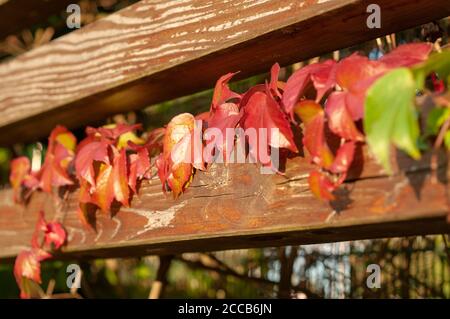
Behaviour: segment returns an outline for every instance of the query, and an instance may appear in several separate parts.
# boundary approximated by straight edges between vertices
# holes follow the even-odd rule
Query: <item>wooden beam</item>
[[[9,35],[15,34],[25,29],[30,28],[39,23],[46,23],[48,18],[52,15],[57,14],[65,10],[66,7],[71,3],[77,3],[73,0],[5,0],[0,0],[0,40]]]
[[[123,207],[115,209],[111,216],[96,212],[96,230],[82,227],[77,215],[77,192],[71,193],[67,201],[62,203],[43,193],[35,193],[27,207],[13,203],[11,190],[3,190],[0,194],[0,259],[10,260],[22,249],[29,246],[39,209],[44,210],[48,219],[56,218],[62,222],[68,233],[69,241],[59,258],[83,257],[87,258],[116,257],[229,249],[329,242],[359,239],[429,234],[450,232],[450,225],[447,221],[449,211],[448,196],[450,189],[446,181],[447,158],[444,153],[440,159],[438,172],[431,173],[428,168],[430,157],[426,155],[421,162],[411,161],[403,156],[399,156],[399,168],[394,176],[387,177],[379,166],[358,151],[355,168],[351,172],[348,180],[338,193],[338,199],[330,205],[317,199],[310,192],[306,179],[312,167],[305,158],[294,158],[287,163],[286,175],[262,175],[256,165],[246,164],[213,165],[209,171],[197,173],[192,186],[177,201],[162,193],[160,181],[155,179],[143,184],[139,196],[135,196],[130,208]]]
[[[112,114],[140,108],[165,100],[212,87],[219,76],[228,72],[240,70],[239,78],[267,71],[275,61],[285,65],[358,43],[449,15],[448,0],[380,0],[382,29],[369,29],[366,25],[368,0],[328,0],[230,1],[226,2],[219,0],[149,1],[143,0],[105,18],[0,65],[0,144],[9,144],[22,141],[29,141],[46,136],[56,124],[63,124],[72,129],[104,118]]]

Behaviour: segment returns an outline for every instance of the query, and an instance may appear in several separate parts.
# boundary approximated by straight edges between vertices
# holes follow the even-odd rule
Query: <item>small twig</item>
[[[397,47],[396,39],[396,35],[397,34],[393,33],[391,34],[392,46],[394,49]]]
[[[42,161],[42,152],[43,148],[42,144],[38,142],[34,148],[33,147],[32,153],[31,172],[35,173],[39,171],[41,169]]]
[[[48,297],[47,299],[83,299],[83,297],[77,293],[74,294],[70,293],[61,293],[59,294],[54,294]]]
[[[159,267],[157,273],[156,279],[153,283],[149,294],[149,299],[160,299],[163,294],[163,292],[167,282],[167,278],[166,278],[173,256],[169,255],[170,256],[160,256],[159,259],[160,262]]]
[[[333,52],[333,60],[338,61],[339,61],[340,57],[340,52],[341,51],[337,50]]]
[[[442,42],[442,38],[438,38],[434,43],[433,45],[436,52],[441,53],[442,51],[442,49],[440,43]]]
[[[382,51],[383,49],[383,44],[381,38],[376,38],[376,43],[379,50]]]
[[[53,293],[55,285],[55,281],[54,279],[50,279],[50,280],[48,284],[46,292],[46,296],[51,297],[51,296]]]
[[[388,47],[389,50],[391,51],[393,48],[391,37],[390,35],[386,35],[385,37]]]

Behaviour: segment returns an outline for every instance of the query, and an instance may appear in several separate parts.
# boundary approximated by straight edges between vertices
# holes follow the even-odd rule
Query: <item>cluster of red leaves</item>
[[[48,147],[43,165],[36,171],[32,171],[30,160],[26,157],[22,156],[15,159],[11,162],[11,169],[10,180],[14,193],[14,198],[16,202],[20,202],[29,196],[30,192],[37,189],[41,189],[45,192],[51,193],[53,188],[73,184],[73,180],[70,178],[69,173],[74,157],[76,144],[76,140],[75,136],[62,126],[57,126],[51,133],[48,142]]]
[[[196,147],[192,146],[195,119],[204,119],[203,129],[218,128],[224,137],[228,128],[256,129],[257,139],[248,145],[249,153],[259,163],[273,168],[270,158],[261,157],[261,154],[270,154],[271,147],[287,150],[294,153],[298,152],[291,126],[297,124],[296,114],[303,124],[303,145],[308,152],[312,162],[317,168],[311,172],[309,179],[310,188],[314,195],[325,200],[334,200],[333,191],[344,182],[353,160],[357,143],[364,142],[364,136],[360,129],[364,111],[364,101],[367,90],[376,80],[394,68],[412,65],[424,61],[432,50],[431,44],[416,43],[401,46],[377,61],[373,61],[356,53],[338,62],[330,60],[305,66],[291,75],[286,83],[277,80],[280,68],[277,63],[271,68],[271,82],[254,86],[242,95],[229,89],[228,83],[236,73],[226,74],[217,81],[209,113],[201,114],[195,118],[192,114],[183,114],[176,117],[169,123],[163,145],[164,150],[158,161],[158,169],[164,190],[172,190],[176,198],[189,184],[195,169],[205,169],[204,163],[210,163],[214,154],[209,154],[204,158],[197,159],[194,165],[183,163],[184,155],[195,153],[195,148],[200,149],[213,145],[225,161],[235,145],[236,140],[227,138],[221,140],[213,140],[206,130],[203,140]],[[260,127],[265,129],[278,128],[278,135],[261,136]],[[340,141],[338,148],[333,151],[327,141],[332,139]],[[177,156],[169,157],[174,150]]]
[[[76,141],[72,134],[62,127],[57,127],[50,136],[47,154],[41,171],[31,173],[29,159],[22,157],[12,162],[11,182],[17,199],[24,189],[33,190],[39,188],[47,192],[54,186],[70,185],[76,179],[80,187],[80,216],[85,223],[90,206],[99,208],[104,212],[109,212],[113,201],[128,207],[132,194],[137,193],[137,185],[142,179],[151,177],[152,162],[155,163],[164,191],[172,191],[174,197],[178,197],[189,185],[196,169],[204,170],[214,157],[221,155],[226,162],[236,143],[235,137],[228,138],[227,129],[255,129],[256,140],[246,141],[249,155],[262,165],[276,169],[270,157],[260,154],[270,154],[273,148],[283,149],[294,153],[298,152],[291,125],[298,125],[296,116],[301,120],[303,127],[303,143],[317,169],[312,172],[309,179],[312,192],[321,199],[331,200],[335,197],[331,194],[345,179],[353,159],[357,143],[365,141],[360,122],[364,114],[364,99],[367,90],[378,78],[394,68],[413,65],[426,59],[432,48],[431,44],[415,43],[399,47],[379,60],[373,61],[356,53],[338,62],[331,60],[308,65],[294,72],[285,83],[278,80],[280,68],[277,63],[272,67],[270,81],[253,87],[243,94],[232,91],[228,83],[236,73],[226,74],[217,80],[209,112],[196,116],[186,113],[174,117],[166,127],[152,131],[145,140],[132,133],[140,126],[123,124],[86,129],[87,137],[79,143],[74,154]],[[332,150],[327,141],[333,138],[340,139],[340,147]],[[210,133],[212,128],[220,131],[224,139],[215,139]],[[209,152],[202,153],[206,147]],[[277,133],[269,131],[275,128]]]
[[[14,271],[14,275],[17,283],[20,289],[20,294],[21,298],[29,298],[37,295],[36,291],[40,290],[38,285],[41,284],[41,261],[48,259],[52,257],[50,251],[59,249],[66,242],[66,233],[61,224],[55,221],[47,222],[44,217],[44,213],[41,211],[39,215],[34,234],[33,234],[31,242],[31,249],[27,249],[20,252],[15,260]]]
[[[140,129],[140,125],[115,124],[97,128],[88,127],[86,131],[87,137],[79,143],[76,150],[75,167],[75,174],[80,186],[79,201],[80,219],[88,225],[88,215],[90,206],[98,207],[104,214],[109,212],[114,201],[125,206],[129,206],[131,196],[136,193],[139,182],[143,179],[151,177],[151,169],[150,154],[161,147],[161,139],[164,132],[160,130],[154,131],[146,141],[134,134],[135,130]]]
[[[48,142],[48,147],[44,161],[41,167],[33,171],[28,157],[20,157],[13,160],[11,164],[11,169],[10,180],[13,190],[15,202],[21,202],[28,197],[33,190],[40,189],[45,192],[52,193],[53,187],[57,187],[74,184],[73,180],[70,178],[69,173],[75,155],[76,139],[67,129],[61,126],[57,126],[51,133]],[[66,234],[61,224],[57,222],[45,222],[43,211],[39,216],[35,231],[31,243],[31,249],[23,250],[16,258],[14,269],[14,274],[18,285],[21,291],[21,298],[28,298],[34,295],[41,281],[40,274],[40,262],[51,257],[50,251],[54,249],[59,249],[64,243],[66,239]]]
[[[372,61],[367,58],[356,53],[338,62],[330,60],[309,65],[295,72],[287,81],[282,99],[286,112],[293,117],[293,112],[302,120],[304,127],[303,136],[303,143],[317,169],[311,172],[309,179],[310,190],[318,197],[327,200],[334,200],[332,192],[344,181],[354,157],[356,143],[364,141],[364,136],[358,128],[364,113],[364,100],[367,91],[376,80],[394,68],[412,65],[424,61],[432,50],[432,45],[424,43],[416,43],[401,46],[376,61]],[[326,139],[332,135],[340,139],[340,146],[334,154],[330,149]]]
[[[270,154],[270,148],[282,148],[297,153],[298,151],[290,125],[288,117],[284,111],[281,103],[283,83],[278,82],[279,67],[277,63],[272,67],[270,83],[258,85],[251,88],[243,94],[236,93],[229,88],[228,83],[235,74],[231,73],[222,76],[216,83],[210,110],[195,117],[187,113],[181,114],[173,118],[167,126],[163,144],[163,152],[157,160],[157,165],[159,176],[163,184],[163,191],[171,190],[175,198],[185,190],[189,184],[196,169],[206,170],[206,163],[211,163],[214,157],[220,155],[226,162],[235,144],[235,137],[228,138],[227,129],[241,128],[245,130],[252,128],[256,133],[256,139],[248,144],[249,154],[254,160],[265,166],[274,168],[269,155],[264,157],[260,154]],[[216,139],[210,134],[212,127],[220,131],[223,139]],[[273,128],[278,129],[277,133],[261,136]],[[196,120],[202,120],[202,125],[197,125]],[[206,146],[209,152],[203,152]],[[187,160],[186,156],[193,160]]]

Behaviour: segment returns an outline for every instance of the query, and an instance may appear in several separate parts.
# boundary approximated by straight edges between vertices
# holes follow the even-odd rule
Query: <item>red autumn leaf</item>
[[[339,62],[336,67],[336,80],[338,85],[342,88],[344,93],[339,97],[339,101],[345,100],[346,110],[354,121],[361,119],[364,113],[364,102],[366,91],[375,80],[389,70],[389,68],[379,61],[370,61],[367,57],[361,56],[355,53]]]
[[[282,99],[285,110],[291,117],[293,119],[294,106],[299,102],[304,94],[306,89],[311,82],[314,86],[317,92],[316,99],[317,102],[321,100],[325,93],[335,86],[335,63],[332,59],[327,61],[308,65],[294,72],[289,78],[284,88],[284,91]]]
[[[29,174],[31,167],[29,159],[26,157],[18,157],[11,161],[11,170],[9,178],[13,191],[14,195],[14,199],[16,202],[20,202],[21,189],[22,185]]]
[[[295,114],[298,116],[305,125],[309,124],[317,115],[322,115],[323,113],[323,109],[321,105],[311,100],[305,100],[298,103],[297,104],[294,109]]]
[[[428,55],[431,53],[433,46],[431,43],[411,43],[409,44],[405,44],[398,47],[391,52],[381,57],[379,61],[383,62],[386,65],[391,68],[402,67],[407,67],[421,62],[427,59]]]
[[[271,71],[271,79],[269,85],[270,91],[273,96],[278,100],[279,100],[283,97],[282,96],[279,90],[280,84],[278,80],[280,69],[280,67],[278,63],[276,63],[272,66]]]
[[[75,136],[62,126],[57,126],[51,133],[49,139],[48,147],[44,163],[39,174],[40,183],[39,185],[42,190],[49,193],[52,191],[52,187],[56,187],[73,184],[72,180],[69,176],[67,170],[73,159],[76,145],[76,140]]]
[[[217,107],[215,111],[212,113],[208,123],[208,128],[205,132],[204,136],[212,150],[214,145],[220,151],[226,160],[230,152],[232,151],[234,143],[234,129],[238,124],[242,117],[243,113],[235,103],[224,103]],[[213,129],[218,129],[222,136],[212,138],[214,134]],[[232,129],[232,138],[229,138],[227,134],[227,130]],[[213,154],[208,154],[205,160],[208,164],[211,160],[210,156]]]
[[[77,212],[80,219],[80,220],[84,226],[88,226],[90,225],[89,220],[89,212],[90,214],[89,208],[96,204],[90,192],[90,185],[87,181],[82,179],[81,181],[80,179],[80,185],[78,201],[79,203],[78,211]]]
[[[53,149],[60,144],[66,152],[73,155],[76,145],[76,139],[74,135],[69,131],[64,126],[58,125],[51,132],[49,137],[48,150],[47,152],[52,153],[57,152]]]
[[[151,178],[150,172],[151,166],[148,149],[144,146],[132,146],[136,150],[136,154],[130,154],[129,159],[129,170],[128,183],[131,189],[135,193],[137,193],[136,186],[137,181],[147,177],[147,179]]]
[[[54,245],[52,246],[56,249],[58,249],[65,243],[66,237],[66,233],[62,225],[58,222],[49,222],[46,226],[46,230],[44,239],[45,243],[45,245],[50,246]]]
[[[311,73],[311,79],[317,92],[315,101],[318,103],[322,100],[323,96],[335,86],[336,82],[336,71],[337,63],[333,60],[327,60],[321,63],[322,67],[317,69]]]
[[[66,239],[66,233],[64,229],[60,223],[56,222],[46,222],[44,216],[44,212],[40,211],[38,221],[36,225],[36,229],[33,235],[32,240],[32,248],[40,248],[53,249],[51,248],[59,249],[64,243]],[[39,242],[41,233],[43,235],[42,242]]]
[[[161,182],[163,192],[166,192],[171,190],[168,186],[167,179],[169,175],[169,163],[167,163],[164,157],[164,153],[161,153],[156,159],[155,163],[157,170],[158,176]]]
[[[215,110],[218,106],[232,99],[238,99],[241,97],[239,93],[234,92],[229,88],[228,83],[231,79],[237,72],[235,73],[229,73],[220,77],[216,83],[213,95],[211,106],[211,111]]]
[[[18,285],[21,290],[21,298],[28,298],[30,297],[27,290],[25,286],[27,279],[31,280],[36,283],[41,284],[41,261],[46,259],[51,258],[51,254],[48,253],[42,249],[38,248],[34,248],[30,250],[24,250],[20,252],[16,258],[14,266],[14,274],[16,281]]]
[[[355,143],[354,141],[350,141],[345,143],[341,145],[337,152],[335,159],[330,169],[331,172],[338,174],[346,173],[349,169],[353,161],[355,150]]]
[[[131,189],[134,193],[138,193],[137,192],[136,186],[138,178],[138,174],[139,156],[136,154],[130,154],[129,159],[129,169],[128,184]]]
[[[105,163],[101,163],[99,168],[99,172],[96,181],[96,187],[95,191],[92,196],[93,203],[97,205],[105,214],[110,210],[110,207],[114,199],[114,194],[113,171],[113,166]]]
[[[324,111],[320,105],[311,100],[307,100],[297,104],[295,108],[295,113],[301,118],[304,123],[304,132],[303,143],[311,156],[311,161],[324,168],[329,168],[334,160],[334,157],[326,142],[325,137],[324,125],[325,119]]]
[[[195,117],[195,120],[199,120],[201,121],[208,122],[210,117],[210,113],[208,110],[207,112],[203,112],[199,114],[198,113]]]
[[[293,134],[288,121],[283,113],[279,104],[272,96],[267,88],[266,93],[260,92],[254,93],[249,99],[247,104],[241,107],[244,107],[243,124],[244,129],[253,128],[257,130],[257,137],[261,134],[259,129],[267,129],[267,145],[277,148],[283,148],[291,150],[293,152],[299,152],[295,144]],[[257,155],[254,152],[258,152],[257,146],[259,144],[259,140],[257,145],[250,145],[250,149],[253,149],[253,155]],[[257,160],[258,156],[255,157]]]
[[[271,71],[271,77],[268,87],[266,82],[266,84],[258,84],[251,87],[243,94],[241,100],[239,101],[239,105],[241,109],[246,105],[247,105],[249,100],[255,93],[260,92],[271,95],[277,102],[281,99],[280,89],[284,88],[285,84],[284,82],[278,81],[278,79],[280,68],[277,62],[272,66]]]
[[[324,200],[334,200],[335,198],[332,192],[335,188],[335,186],[331,180],[327,176],[320,172],[315,170],[310,173],[308,180],[311,192],[318,198]]]
[[[166,129],[164,128],[158,128],[153,130],[149,133],[147,137],[147,141],[144,146],[146,147],[151,158],[152,156],[159,155],[163,150],[163,141]]]
[[[39,248],[53,249],[58,249],[65,243],[66,239],[66,233],[62,225],[58,222],[46,222],[43,211],[40,211],[38,220],[36,224],[36,228],[32,238],[32,247],[36,249]],[[42,240],[40,243],[40,236],[42,234]]]
[[[188,165],[183,163],[175,164],[171,167],[171,172],[168,178],[168,185],[172,192],[174,198],[177,198],[190,184],[192,180],[193,174],[193,169],[192,165]]]
[[[69,176],[65,168],[60,165],[60,161],[52,154],[48,154],[42,168],[40,175],[40,186],[42,190],[48,193],[52,193],[52,188],[53,186],[57,187],[67,185],[72,185],[73,183],[72,179]]]
[[[349,113],[351,117],[354,121],[360,120],[364,114],[364,102],[367,91],[374,82],[385,73],[381,73],[374,76],[358,82],[353,85],[350,91],[344,91],[345,97],[346,108]]]
[[[327,115],[328,121],[328,125],[331,131],[337,135],[347,140],[360,141],[364,140],[363,134],[359,132],[350,114],[347,109],[345,101],[346,96],[347,96],[345,92],[333,92],[328,98],[326,104],[325,110]]]
[[[91,186],[95,187],[96,184],[95,179],[94,161],[110,164],[109,158],[108,151],[110,144],[106,139],[98,139],[94,137],[88,137],[82,141],[78,147],[77,154],[75,160],[75,166],[76,174],[79,180],[85,179]]]
[[[141,124],[131,125],[119,123],[120,124],[112,124],[97,128],[87,127],[86,130],[86,134],[89,136],[94,136],[106,138],[115,141],[122,135],[126,133],[134,131],[138,129],[141,129],[142,125]]]
[[[344,59],[337,64],[336,69],[336,79],[337,83],[342,89],[347,90],[352,90],[352,87],[359,82],[365,80],[374,76],[382,73],[388,70],[381,62],[369,60],[367,57],[355,53]]]
[[[163,190],[166,191],[168,187],[172,191],[174,198],[178,197],[188,186],[192,178],[193,170],[194,166],[201,169],[204,167],[201,148],[202,146],[201,136],[195,136],[196,131],[200,129],[195,130],[196,126],[194,116],[188,113],[184,113],[174,117],[167,126],[163,142],[163,154],[156,160],[156,165],[158,169],[158,174],[163,185]]]

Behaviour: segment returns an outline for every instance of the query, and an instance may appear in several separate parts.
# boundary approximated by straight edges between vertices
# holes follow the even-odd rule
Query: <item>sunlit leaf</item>
[[[49,253],[43,250],[38,248],[33,248],[35,249],[21,251],[16,258],[14,266],[14,274],[16,281],[18,285],[21,290],[21,298],[27,298],[31,297],[30,292],[31,287],[27,286],[28,282],[24,278],[32,281],[38,284],[42,283],[41,282],[41,261],[42,261],[51,257]]]
[[[375,84],[368,91],[365,103],[365,110],[364,127],[366,134],[368,144],[372,152],[388,172],[391,172],[390,155],[390,145],[393,144],[407,153],[417,160],[421,156],[417,146],[417,142],[419,135],[419,128],[415,106],[415,82],[411,71],[406,68],[400,68],[390,72],[375,82]]]
[[[362,141],[364,140],[362,133],[360,133],[355,124],[350,114],[347,109],[345,101],[346,94],[343,92],[334,92],[328,97],[325,109],[328,120],[328,125],[331,131],[337,135],[347,140]]]
[[[335,198],[332,192],[335,188],[331,180],[321,172],[315,170],[310,173],[308,180],[309,186],[312,193],[318,198],[322,200],[334,200]]]
[[[9,178],[10,183],[12,187],[14,195],[14,199],[17,203],[20,201],[21,189],[22,184],[30,172],[31,166],[30,161],[26,156],[16,158],[11,161],[11,170]]]

